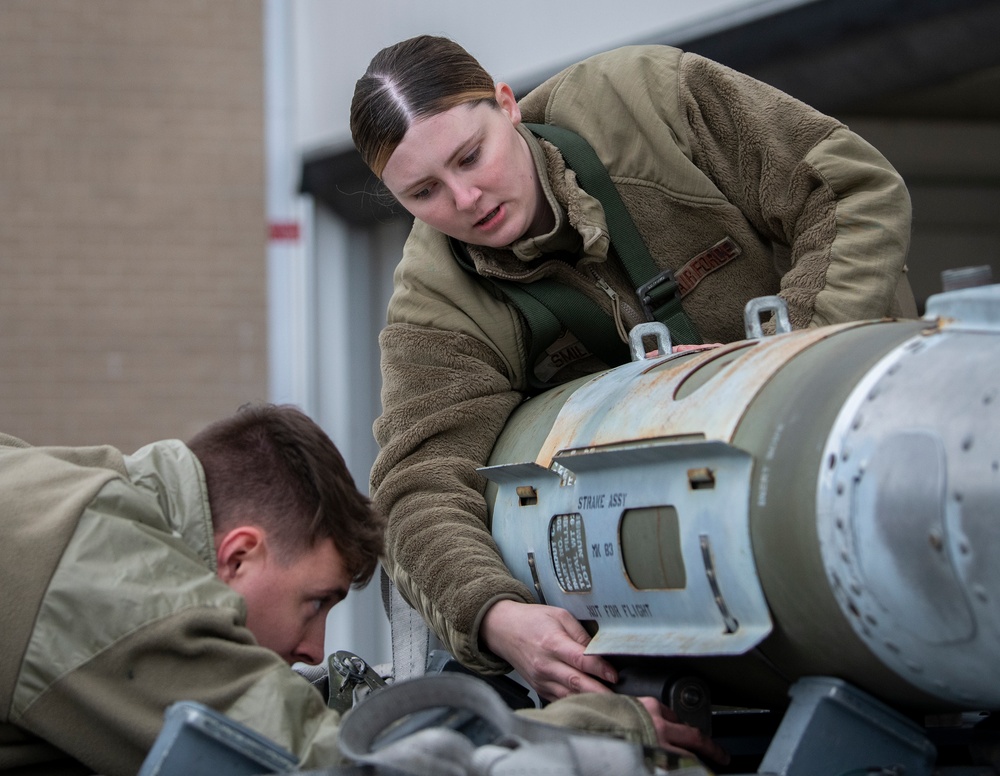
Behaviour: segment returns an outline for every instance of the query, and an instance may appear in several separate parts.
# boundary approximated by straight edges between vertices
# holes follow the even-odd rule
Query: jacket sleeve
[[[731,202],[738,206],[758,232],[789,250],[777,268],[782,275],[780,295],[787,301],[792,325],[799,328],[913,312],[897,309],[897,286],[907,295],[904,262],[909,243],[911,210],[909,196],[901,177],[877,150],[841,123],[767,85],[697,55],[685,54],[682,59],[678,96],[687,124],[692,158]]]
[[[11,715],[11,722],[43,739],[98,772],[112,776],[136,773],[162,728],[165,708],[180,700],[200,702],[257,731],[300,758],[301,767],[328,767],[343,762],[338,747],[340,716],[327,708],[321,694],[271,651],[256,645],[236,609],[199,605],[142,626],[67,673],[52,677],[31,705]],[[46,664],[35,665],[35,675],[45,676]]]
[[[460,662],[477,671],[491,673],[508,671],[510,665],[480,648],[478,638],[479,623],[487,608],[499,599],[533,600],[527,588],[510,575],[488,530],[483,478],[475,470],[486,462],[497,436],[522,395],[513,388],[495,351],[467,333],[394,322],[381,333],[383,392],[383,414],[374,426],[380,452],[372,471],[371,483],[374,503],[388,518],[384,565],[405,598],[412,604]]]
[[[537,721],[594,734],[620,738],[649,747],[657,747],[658,743],[655,727],[648,713],[635,697],[610,693],[584,693],[568,696],[552,702],[540,709],[520,709],[516,713]]]
[[[83,513],[35,609],[29,636],[18,656],[16,680],[0,719],[42,739],[97,772],[111,775],[136,773],[162,727],[167,706],[181,700],[199,701],[266,735],[312,767],[339,763],[339,715],[327,709],[320,693],[273,652],[258,645],[245,624],[245,602],[178,536],[165,527],[154,497],[118,478],[109,481]],[[13,538],[25,552],[47,539],[33,534],[29,520]]]

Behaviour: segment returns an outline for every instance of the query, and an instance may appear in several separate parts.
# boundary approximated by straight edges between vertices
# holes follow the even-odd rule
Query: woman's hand
[[[673,345],[671,351],[672,354],[713,349],[721,346],[721,343],[712,343],[708,344],[683,344]],[[660,354],[658,349],[646,352],[646,358],[651,358],[659,356]]]
[[[484,616],[480,628],[480,639],[486,648],[508,661],[540,697],[551,700],[582,692],[612,692],[603,682],[613,683],[617,681],[617,673],[609,663],[600,657],[583,654],[591,637],[574,616],[562,608],[504,600],[493,605]]]
[[[721,343],[712,343],[708,344],[680,344],[672,346],[672,353],[692,352],[695,351],[706,350],[716,348],[721,346]]]
[[[667,751],[679,754],[706,758],[716,763],[724,765],[729,763],[730,757],[719,745],[697,728],[678,721],[676,714],[654,697],[642,697],[637,699],[651,716],[660,747]]]

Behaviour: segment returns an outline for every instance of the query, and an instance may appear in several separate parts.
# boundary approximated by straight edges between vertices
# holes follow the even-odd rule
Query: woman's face
[[[444,233],[467,243],[501,248],[521,238],[542,235],[552,227],[553,215],[542,193],[528,145],[515,128],[522,118],[509,86],[502,83],[497,86],[497,105],[486,103],[461,105],[415,122],[391,155],[381,177],[390,191],[412,215]]]

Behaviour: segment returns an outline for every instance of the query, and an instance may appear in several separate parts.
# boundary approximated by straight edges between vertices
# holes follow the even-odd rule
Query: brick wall
[[[156,438],[189,436],[205,423],[230,412],[244,401],[266,398],[266,244],[264,186],[262,6],[254,0],[3,0],[0,4],[0,429],[38,444],[110,443],[129,451]]]

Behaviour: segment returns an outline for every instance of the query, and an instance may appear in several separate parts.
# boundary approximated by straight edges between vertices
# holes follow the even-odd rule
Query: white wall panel
[[[315,263],[313,305],[315,311],[314,350],[311,363],[317,386],[313,415],[338,446],[359,489],[367,494],[369,473],[377,451],[371,425],[381,412],[379,363],[377,338],[385,320],[385,312],[391,290],[391,276],[399,256],[399,250],[410,225],[400,220],[369,230],[351,228],[323,208],[317,208],[312,235]],[[391,659],[388,624],[381,601],[378,573],[367,589],[351,592],[347,599],[332,610],[327,626],[327,653],[347,648],[375,665]]]
[[[464,0],[369,0],[347,3],[337,0],[294,0],[299,146],[303,153],[320,147],[342,150],[351,146],[347,117],[355,83],[379,48],[422,33],[450,36],[475,55],[495,78],[516,84],[550,72],[587,55],[676,30],[677,36],[695,31],[712,31],[809,2],[805,0],[608,0],[509,0],[501,4],[471,4]]]

